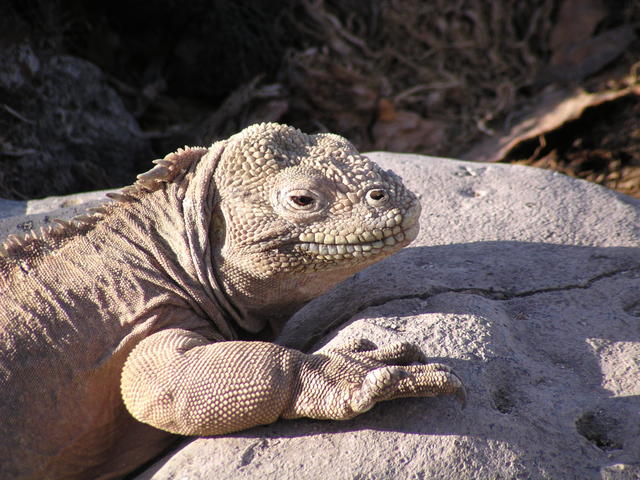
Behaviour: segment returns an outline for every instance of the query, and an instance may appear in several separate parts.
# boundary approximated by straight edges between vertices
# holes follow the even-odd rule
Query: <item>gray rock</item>
[[[42,227],[52,224],[55,218],[68,219],[81,214],[88,208],[110,201],[105,195],[109,190],[75,194],[68,196],[52,196],[47,198],[24,201],[7,200],[0,198],[0,240],[11,234],[24,234],[32,230],[37,231]]]
[[[308,420],[284,421],[221,437],[189,440],[137,477],[146,480],[229,478],[330,479],[626,479],[640,477],[640,202],[587,182],[528,167],[473,163],[410,155],[374,153],[370,157],[401,175],[413,190],[421,193],[423,209],[421,235],[410,248],[360,273],[305,307],[289,322],[278,342],[310,351],[363,336],[383,345],[399,341],[416,342],[431,359],[451,365],[465,381],[470,395],[464,411],[451,398],[398,400],[385,403],[348,422],[331,422]]]

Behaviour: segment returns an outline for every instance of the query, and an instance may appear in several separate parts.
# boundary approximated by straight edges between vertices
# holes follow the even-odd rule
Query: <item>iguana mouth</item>
[[[321,232],[313,233],[302,233],[299,237],[298,248],[317,255],[338,256],[343,255],[356,257],[374,255],[386,247],[396,249],[400,246],[406,245],[416,237],[419,229],[417,218],[405,217],[397,215],[386,225],[393,225],[385,228],[377,228],[341,235],[326,234]]]

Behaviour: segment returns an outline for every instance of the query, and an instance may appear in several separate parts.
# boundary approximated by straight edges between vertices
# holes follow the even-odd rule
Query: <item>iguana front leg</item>
[[[348,419],[371,408],[376,402],[401,397],[455,394],[464,401],[464,388],[458,377],[445,366],[437,364],[401,366],[393,364],[413,362],[420,359],[420,352],[411,344],[400,344],[378,349],[370,342],[360,341],[341,348],[310,354],[265,342],[241,342],[233,341],[212,343],[197,333],[178,329],[170,329],[155,334],[142,341],[131,353],[123,370],[121,385],[122,396],[129,411],[138,420],[169,432],[185,435],[217,435],[273,422],[279,417],[289,418],[308,417],[322,419]]]

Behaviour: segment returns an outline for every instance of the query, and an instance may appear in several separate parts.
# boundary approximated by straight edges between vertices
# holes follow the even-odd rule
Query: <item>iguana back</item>
[[[174,229],[173,237],[178,238],[184,228],[180,218],[169,213],[179,206],[171,191],[179,184],[169,185],[151,192],[143,192],[142,185],[129,195],[139,197],[140,201],[123,201],[104,206],[90,216],[57,226],[39,235],[9,241],[0,262],[0,379],[2,385],[0,451],[14,453],[0,463],[0,478],[22,478],[22,471],[33,471],[27,478],[72,478],[76,466],[81,478],[98,478],[103,471],[131,471],[131,459],[138,465],[168,444],[171,435],[132,419],[120,397],[120,374],[128,354],[141,339],[163,328],[179,326],[208,333],[214,338],[219,338],[198,301],[197,288],[189,296],[186,286],[195,283],[174,260],[158,231]],[[168,157],[167,161],[197,160],[206,149],[190,149]],[[182,318],[180,310],[197,312],[201,322],[192,315]],[[153,222],[143,223],[153,215]]]

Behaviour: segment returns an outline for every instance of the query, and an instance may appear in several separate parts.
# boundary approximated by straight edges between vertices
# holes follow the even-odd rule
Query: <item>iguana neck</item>
[[[233,321],[237,316],[233,306],[227,301],[215,276],[213,270],[208,232],[215,198],[215,189],[209,183],[219,155],[205,155],[182,172],[171,182],[154,191],[147,192],[125,201],[117,201],[111,205],[107,214],[86,237],[88,241],[101,243],[108,231],[110,242],[102,246],[105,258],[116,258],[129,264],[130,271],[140,271],[139,276],[151,276],[169,282],[158,287],[168,288],[182,298],[194,311],[211,322],[225,338],[232,339],[237,337]]]
[[[211,223],[217,200],[215,184],[211,181],[224,144],[214,144],[200,160],[194,163],[164,188],[143,197],[137,209],[141,216],[147,216],[145,223],[153,226],[155,232],[142,235],[141,242],[153,238],[152,247],[163,261],[162,267],[170,278],[184,288],[185,294],[193,303],[217,328],[225,338],[232,339],[238,336],[233,326],[238,321],[238,312],[228,300],[215,274],[210,235]]]
[[[313,299],[324,293],[338,283],[353,275],[357,271],[352,266],[325,271],[320,275],[316,272],[307,272],[295,274],[288,272],[267,279],[254,278],[223,259],[217,251],[215,264],[218,278],[222,279],[221,284],[228,299],[238,313],[237,323],[246,331],[256,334],[264,330],[269,337],[273,338],[278,335],[286,323],[296,312]],[[368,263],[364,262],[358,269],[366,267]]]

